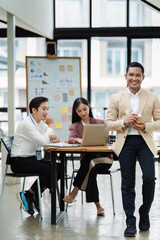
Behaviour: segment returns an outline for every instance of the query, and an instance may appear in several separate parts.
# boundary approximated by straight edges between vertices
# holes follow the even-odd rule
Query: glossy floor
[[[98,175],[98,181],[101,203],[105,210],[105,216],[97,216],[95,207],[93,203],[85,203],[81,204],[81,194],[79,193],[74,203],[70,205],[62,220],[56,225],[50,225],[50,194],[48,190],[43,194],[43,220],[39,220],[39,215],[30,216],[19,208],[19,203],[16,198],[16,193],[20,191],[21,187],[21,184],[11,185],[6,185],[4,193],[0,215],[0,239],[3,240],[9,239],[16,240],[48,240],[52,239],[61,240],[103,240],[103,239],[107,240],[128,239],[123,236],[125,226],[125,217],[122,206],[120,187],[120,172],[118,172],[113,174],[114,191],[115,199],[116,215],[113,217],[112,209],[112,205],[110,187],[110,181],[109,176],[102,175]],[[160,163],[156,162],[156,178],[157,176],[155,197],[150,214],[151,227],[149,232],[139,232],[138,227],[138,222],[139,218],[138,211],[142,201],[141,194],[141,171],[137,163],[136,198],[136,209],[135,214],[137,218],[137,233],[136,237],[131,239],[155,240],[159,239],[160,233]],[[117,168],[119,166],[118,162],[114,162],[113,168]],[[33,180],[33,179],[27,181],[27,189]]]

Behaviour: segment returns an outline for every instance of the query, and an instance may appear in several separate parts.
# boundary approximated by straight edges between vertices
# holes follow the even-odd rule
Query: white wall
[[[17,26],[39,34],[42,36],[52,39],[53,39],[53,0],[5,0],[0,0],[0,19],[6,21],[7,21],[7,12],[8,12],[16,17],[16,26]]]

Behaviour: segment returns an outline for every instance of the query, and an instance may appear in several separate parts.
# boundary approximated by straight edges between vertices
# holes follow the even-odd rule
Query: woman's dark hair
[[[142,72],[143,75],[144,73],[144,68],[140,63],[136,62],[132,62],[127,66],[126,71],[127,74],[129,69],[130,68],[137,67],[141,68]]]
[[[48,102],[48,98],[41,96],[40,97],[36,97],[31,100],[29,106],[30,113],[32,113],[32,108],[36,108],[34,109],[38,110],[38,107],[42,104],[40,103],[47,102]]]
[[[89,116],[93,118],[93,116],[91,108],[88,101],[84,98],[79,98],[75,99],[75,100],[73,104],[72,113],[72,123],[79,122],[81,119],[76,112],[76,111],[78,107],[81,103],[87,105],[89,108]]]

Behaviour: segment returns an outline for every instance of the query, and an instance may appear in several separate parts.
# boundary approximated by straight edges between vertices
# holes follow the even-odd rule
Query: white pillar
[[[7,13],[7,31],[8,49],[8,135],[14,135],[15,127],[15,16],[11,15],[12,14]]]
[[[8,50],[8,135],[14,135],[15,125],[15,17],[12,15],[8,13],[7,14],[7,30]],[[2,173],[4,173],[4,165],[6,161],[7,152],[3,146],[2,149]],[[18,180],[20,179],[9,178],[8,177],[6,182],[9,184],[14,184],[20,181]]]

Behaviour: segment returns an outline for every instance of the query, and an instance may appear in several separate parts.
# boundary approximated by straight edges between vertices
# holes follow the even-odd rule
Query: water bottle
[[[38,161],[42,160],[42,151],[40,146],[38,144],[36,152],[36,157]]]

